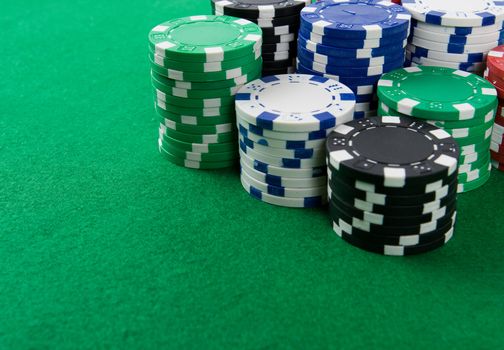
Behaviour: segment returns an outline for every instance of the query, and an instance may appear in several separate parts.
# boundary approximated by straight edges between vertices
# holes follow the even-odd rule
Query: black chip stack
[[[334,231],[347,242],[364,250],[386,255],[410,255],[428,252],[444,245],[452,236],[456,218],[457,176],[458,159],[460,151],[456,141],[446,132],[436,127],[408,117],[384,116],[352,121],[338,126],[329,136],[327,140],[330,208]]]
[[[300,13],[303,8],[311,3],[311,0],[212,0],[211,2],[214,15],[227,15],[246,19],[259,25],[263,32],[262,59],[263,57],[263,76],[286,74],[295,72],[295,62],[297,50],[297,41],[300,22]]]

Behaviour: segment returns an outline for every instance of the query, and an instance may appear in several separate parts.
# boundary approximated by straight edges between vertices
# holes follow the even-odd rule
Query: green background
[[[459,196],[459,222],[453,242],[436,252],[409,258],[384,257],[360,251],[335,237],[326,210],[296,210],[270,206],[251,198],[241,187],[237,170],[206,172],[176,167],[161,157],[156,148],[157,122],[153,111],[147,57],[147,34],[152,27],[172,17],[211,13],[207,1],[51,1],[3,1],[0,13],[0,113],[0,349],[111,348],[252,348],[256,349],[283,348],[497,348],[503,345],[504,278],[502,216],[504,174],[495,172],[482,190]]]

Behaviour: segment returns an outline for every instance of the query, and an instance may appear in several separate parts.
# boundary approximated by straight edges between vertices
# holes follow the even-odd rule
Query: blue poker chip
[[[362,67],[379,66],[388,64],[400,60],[404,60],[404,50],[399,50],[396,54],[392,55],[388,55],[369,58],[358,58],[354,59],[350,58],[341,58],[319,54],[311,51],[301,46],[298,46],[298,58],[307,61],[313,61],[328,65],[334,66],[345,67]]]
[[[282,150],[269,148],[269,146],[265,146],[257,143],[252,140],[241,134],[240,141],[244,143],[248,148],[252,149],[256,149],[260,152],[267,152],[271,155],[282,157],[287,157],[293,159],[308,159],[316,157],[314,156],[319,156],[320,152],[316,153],[314,149],[304,149]]]
[[[367,39],[369,40],[361,39],[355,40],[340,38],[333,38],[329,36],[313,33],[303,28],[299,30],[299,34],[313,42],[329,46],[333,46],[341,48],[357,49],[372,48],[376,48],[384,46],[389,46],[398,44],[402,43],[406,38],[407,40],[409,34],[408,30],[398,33],[394,36],[376,39]]]
[[[324,73],[315,71],[305,66],[298,61],[297,64],[297,72],[302,74],[317,75],[322,76],[326,78],[335,80],[351,88],[351,86],[357,86],[374,85],[378,82],[382,75],[378,75],[366,77],[342,77],[336,76],[332,74]]]
[[[343,67],[331,65],[326,65],[310,60],[305,60],[300,57],[299,60],[302,65],[312,70],[317,72],[330,74],[335,75],[339,77],[364,77],[380,75],[391,71],[398,68],[402,68],[404,61],[404,57],[394,62],[391,62],[387,64],[382,66],[366,67],[357,67],[353,68],[347,67]]]
[[[378,0],[339,0],[337,1],[320,1],[304,8],[301,12],[301,28],[317,34],[349,39],[375,39],[390,36],[394,36],[398,33],[405,31],[409,28],[411,19],[411,14],[401,6]]]
[[[427,30],[442,34],[449,34],[458,36],[477,35],[487,34],[494,31],[499,31],[504,29],[504,22],[496,24],[492,27],[491,26],[479,27],[448,27],[430,24],[412,18],[412,29],[418,27]]]
[[[292,150],[303,149],[308,149],[319,148],[324,142],[326,133],[323,134],[323,137],[317,139],[309,140],[281,140],[273,138],[269,136],[259,135],[253,132],[243,125],[241,121],[239,121],[238,126],[239,134],[249,139],[258,144],[274,148],[288,149]]]
[[[313,52],[325,55],[342,58],[351,58],[355,59],[360,58],[369,58],[387,55],[396,55],[403,51],[406,44],[406,40],[395,45],[385,46],[379,48],[369,49],[346,49],[315,43],[307,39],[300,34],[298,37],[298,45]]]
[[[419,46],[408,44],[406,50],[418,57],[424,57],[437,60],[451,62],[481,62],[486,60],[486,53],[482,52],[478,53],[460,54],[456,54],[444,52],[433,50]]]
[[[504,19],[504,1],[498,0],[474,0],[470,1],[450,0],[402,0],[403,7],[410,12],[415,19],[423,22],[442,26],[461,27],[475,27],[490,26],[501,23]]]

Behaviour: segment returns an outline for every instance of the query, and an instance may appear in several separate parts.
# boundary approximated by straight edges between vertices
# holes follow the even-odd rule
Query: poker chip
[[[488,51],[504,42],[503,22],[504,18],[504,4],[499,1],[475,0],[461,2],[454,0],[447,1],[429,0],[409,0],[403,2],[403,6],[413,15],[412,27],[407,53],[410,57],[406,62],[406,66],[426,65],[443,67],[467,71],[482,75],[485,68],[485,59]]]
[[[237,144],[238,134],[235,124],[235,95],[244,84],[259,77],[262,69],[261,47],[262,43],[262,29],[252,22],[244,19],[226,16],[206,16],[202,15],[176,19],[164,23],[153,28],[149,35],[149,57],[154,98],[154,106],[159,118],[159,130],[158,147],[161,154],[174,164],[195,169],[218,169],[235,165],[239,156]]]
[[[490,82],[491,82],[498,92],[498,101],[497,114],[495,118],[491,138],[490,146],[491,164],[498,170],[503,171],[504,167],[500,164],[504,163],[504,94],[502,93],[504,86],[504,45],[493,48],[488,54],[487,61],[487,68],[484,73],[484,77]]]
[[[270,204],[292,207],[311,207],[323,204],[327,199],[326,153],[325,144],[326,137],[336,126],[353,119],[354,111],[356,105],[354,93],[346,86],[333,80],[315,75],[289,74],[268,76],[252,81],[241,88],[236,95],[235,103],[239,138],[238,142],[241,161],[241,178],[243,187],[254,197]]]
[[[403,66],[405,55],[404,49],[409,32],[411,17],[409,13],[401,6],[377,0],[342,0],[340,1],[320,1],[305,7],[301,12],[301,21],[298,42],[298,54],[296,63],[297,71],[304,74],[317,75],[341,82],[350,88],[356,96],[358,103],[355,109],[354,119],[363,118],[376,115],[376,105],[373,100],[376,91],[374,87],[380,78],[382,74]]]
[[[460,150],[455,140],[446,132],[434,126],[410,117],[390,116],[383,116],[351,121],[337,126],[329,135],[326,142],[328,173],[328,200],[335,233],[348,243],[364,250],[380,254],[402,256],[429,252],[445,245],[452,237],[456,219],[458,180],[457,173]],[[408,144],[413,147],[403,147]]]
[[[262,30],[262,54],[263,65],[262,76],[286,74],[294,73],[295,69],[293,59],[296,55],[297,41],[300,22],[300,13],[303,8],[311,3],[311,0],[212,0],[211,3],[214,15],[228,15],[243,18],[258,25]]]
[[[475,189],[485,184],[490,162],[489,149],[496,136],[494,129],[494,119],[497,107],[497,92],[489,82],[478,76],[465,71],[442,67],[420,66],[395,70],[384,75],[378,83],[378,115],[383,116],[413,117],[417,120],[440,128],[454,139],[460,149],[460,155],[458,159],[458,192],[464,192]]]

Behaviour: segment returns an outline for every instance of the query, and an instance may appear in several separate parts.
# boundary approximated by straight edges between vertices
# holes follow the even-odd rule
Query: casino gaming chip
[[[372,183],[394,188],[399,188],[414,185],[420,185],[448,177],[457,171],[457,160],[459,156],[459,149],[454,139],[447,133],[442,130],[428,124],[416,121],[412,118],[396,117],[376,117],[358,121],[353,121],[337,127],[328,137],[327,144],[329,163],[339,173]],[[411,149],[400,146],[406,144],[416,145]]]
[[[298,14],[304,6],[310,4],[311,0],[212,0],[212,3],[214,10],[225,15],[248,18],[264,18],[269,19],[286,16],[293,16]]]
[[[261,48],[262,40],[262,31],[257,25],[244,19],[225,16],[193,16],[166,22],[154,28],[149,35],[149,56],[151,64],[151,77],[154,94],[154,104],[159,120],[159,150],[163,156],[174,164],[197,169],[217,169],[236,165],[239,157],[238,136],[236,129],[235,104],[235,95],[242,86],[260,75],[262,68]]]
[[[274,75],[255,80],[245,85],[236,95],[236,111],[239,139],[242,185],[251,196],[269,204],[291,207],[312,207],[324,204],[327,200],[327,188],[325,139],[334,127],[347,121],[352,120],[356,104],[354,94],[348,87],[333,80],[318,76],[297,74]]]
[[[259,50],[262,43],[262,31],[257,25],[247,20],[224,16],[209,16],[205,15],[174,19],[153,28],[149,35],[151,51],[160,56],[179,61],[204,62],[217,62],[235,59],[252,54]]]
[[[284,74],[290,74],[295,72],[295,68],[292,60],[296,55],[297,41],[300,22],[300,12],[306,5],[310,4],[311,0],[212,0],[211,3],[213,11],[215,15],[230,15],[246,19],[258,25],[262,30],[262,53],[263,65],[262,76],[266,76]]]
[[[249,123],[265,129],[286,132],[308,132],[332,128],[338,123],[345,122],[351,120],[355,106],[355,97],[352,91],[344,85],[326,78],[307,75],[298,74],[273,76],[256,80],[244,86],[236,96],[236,109],[241,118]]]
[[[410,12],[415,19],[419,21],[443,26],[462,27],[476,27],[487,26],[502,23],[504,19],[504,5],[501,1],[483,0],[467,0],[463,1],[453,0],[402,0],[403,7]]]
[[[379,0],[342,0],[340,1],[321,1],[306,7],[301,12],[301,28],[320,35],[326,35],[330,37],[349,39],[353,40],[358,39],[375,39],[395,35],[402,32],[408,31],[411,19],[411,15],[402,7],[398,5],[391,5]]]
[[[419,66],[409,68],[399,69],[386,74],[381,78],[378,84],[378,97],[386,104],[396,110],[407,115],[429,119],[454,120],[465,120],[475,118],[485,114],[496,107],[496,91],[491,85],[483,79],[473,74],[448,68]]]
[[[301,22],[298,40],[298,54],[296,64],[298,73],[323,76],[340,82],[349,87],[354,93],[359,104],[354,115],[354,120],[376,115],[376,106],[367,103],[374,101],[375,86],[383,73],[403,67],[405,50],[411,17],[409,13],[400,6],[377,0],[342,0],[340,1],[321,1],[306,7],[301,12]]]
[[[452,237],[456,216],[458,181],[458,160],[460,152],[455,140],[446,132],[436,127],[410,117],[384,116],[357,120],[338,125],[328,137],[326,145],[328,156],[328,197],[334,232],[347,242],[364,250],[386,255],[410,255],[431,251],[444,245]]]

